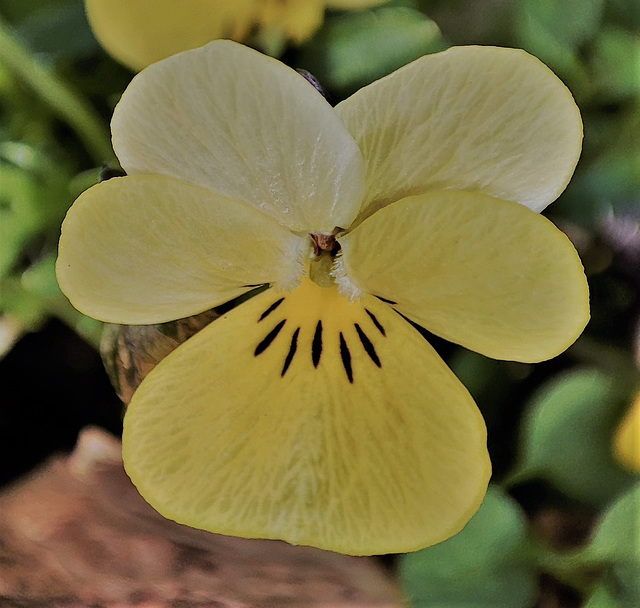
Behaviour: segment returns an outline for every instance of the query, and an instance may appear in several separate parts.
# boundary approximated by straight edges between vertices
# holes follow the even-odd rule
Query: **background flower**
[[[311,36],[322,24],[325,9],[355,10],[379,4],[386,0],[189,0],[177,2],[170,0],[85,0],[88,17],[94,32],[105,49],[117,59],[134,70],[139,70],[152,63],[178,52],[198,47],[212,40],[222,38],[245,42],[257,39],[273,51],[281,50],[287,39],[299,44]]]
[[[628,469],[635,472],[640,472],[640,395],[636,395],[631,406],[624,416],[614,436],[614,453],[619,462]]]

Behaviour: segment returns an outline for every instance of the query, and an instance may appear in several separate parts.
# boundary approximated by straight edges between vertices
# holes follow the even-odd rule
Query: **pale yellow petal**
[[[265,291],[219,319],[174,351],[146,378],[134,396],[125,417],[123,445],[126,470],[144,497],[165,516],[187,525],[229,535],[277,539],[352,554],[368,554],[411,551],[440,541],[459,531],[478,508],[485,493],[490,472],[483,419],[467,391],[415,329],[387,306],[371,296],[354,303],[339,296],[336,288],[321,288],[307,280],[289,295]]]
[[[92,28],[101,45],[116,59],[136,71],[178,52],[198,47],[218,38],[228,38],[241,41],[246,38],[259,15],[260,6],[255,0],[179,0],[85,0],[87,15]]]
[[[450,188],[478,192],[520,203],[536,211],[542,210],[564,190],[574,170],[581,150],[582,128],[579,111],[568,89],[544,64],[522,50],[472,46],[452,48],[441,53],[425,56],[361,90],[337,106],[336,110],[358,142],[365,158],[368,189],[363,210],[365,216],[385,205],[406,196]]]
[[[127,173],[165,174],[205,187],[229,197],[246,202],[270,215],[283,225],[295,231],[332,231],[334,226],[348,226],[358,211],[364,190],[362,157],[357,145],[329,104],[301,75],[274,59],[230,41],[216,41],[202,48],[180,54],[149,67],[134,78],[115,110],[112,125],[114,149]]]
[[[341,237],[343,285],[354,284],[357,288],[395,302],[394,308],[435,334],[493,358],[529,362],[534,362],[554,357],[571,345],[580,334],[589,318],[588,287],[580,259],[569,239],[547,219],[518,204],[473,193],[446,191],[403,199],[377,212],[349,234]]]
[[[63,224],[57,264],[57,276],[61,288],[76,308],[88,315],[104,321],[127,324],[159,323],[192,315],[227,301],[260,284],[268,283],[295,284],[302,269],[301,256],[307,241],[294,235],[269,218],[246,205],[171,178],[156,176],[136,176],[112,179],[94,186],[80,196],[71,208]]]

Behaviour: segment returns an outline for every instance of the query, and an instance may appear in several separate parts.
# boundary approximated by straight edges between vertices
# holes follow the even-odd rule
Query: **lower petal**
[[[410,551],[442,541],[460,530],[480,506],[490,475],[484,421],[467,391],[415,329],[387,306],[369,295],[356,303],[341,297],[336,288],[322,288],[304,279],[302,286],[287,295],[266,291],[211,324],[172,353],[145,379],[133,398],[125,418],[123,443],[126,469],[143,496],[162,514],[183,524],[219,533],[255,538],[270,538],[357,555]]]

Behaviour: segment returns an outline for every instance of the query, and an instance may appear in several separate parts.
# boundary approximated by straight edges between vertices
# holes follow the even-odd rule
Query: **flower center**
[[[331,287],[335,285],[335,279],[332,273],[334,265],[334,259],[340,250],[340,243],[336,240],[337,228],[331,234],[311,233],[310,235],[313,253],[309,266],[309,276],[314,283],[321,287]]]
[[[340,245],[336,239],[336,230],[331,234],[311,233],[310,235],[312,242],[313,252],[316,257],[319,257],[323,252],[327,252],[333,257],[340,249]]]

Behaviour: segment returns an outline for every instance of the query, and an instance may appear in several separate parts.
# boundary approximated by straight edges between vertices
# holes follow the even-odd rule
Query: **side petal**
[[[235,0],[231,2],[223,0],[140,0],[85,0],[86,12],[93,31],[100,43],[114,58],[136,71],[140,70],[150,64],[182,51],[199,47],[215,39],[228,38],[241,41],[246,38],[259,15],[260,9],[255,0]]]
[[[578,109],[568,89],[543,63],[522,50],[471,46],[452,48],[441,53],[425,56],[362,89],[335,108],[359,144],[365,158],[368,189],[361,215],[365,217],[389,203],[404,197],[432,190],[454,189],[481,192],[495,197],[518,202],[536,211],[542,210],[564,190],[574,170],[581,150],[582,124]]]
[[[580,259],[569,239],[547,219],[518,204],[473,193],[447,191],[406,198],[380,210],[350,233],[340,238],[343,254],[341,262],[342,284],[352,283],[357,288],[394,302],[394,308],[430,331],[446,339],[493,358],[526,362],[536,362],[554,357],[571,345],[583,330],[589,318],[588,287]]]
[[[266,216],[245,205],[195,186],[161,176],[131,176],[112,179],[92,187],[80,196],[69,211],[63,223],[56,269],[60,287],[76,308],[88,315],[104,321],[125,324],[159,323],[192,315],[227,301],[262,283],[295,284],[302,270],[301,255],[307,241],[294,235]]]
[[[197,528],[236,536],[279,539],[350,554],[367,554],[410,551],[439,542],[460,530],[481,504],[490,474],[484,422],[470,395],[418,332],[385,304],[367,296],[358,304],[339,296],[336,288],[321,288],[305,279],[299,288],[283,296],[267,290],[212,323],[169,355],[140,385],[125,416],[123,443],[125,468],[143,496],[166,517]]]
[[[266,213],[291,230],[330,232],[337,226],[348,227],[358,211],[364,191],[363,161],[357,145],[329,104],[300,74],[274,59],[230,41],[215,41],[204,47],[176,55],[147,68],[132,81],[115,110],[112,122],[113,146],[124,169],[130,174],[163,174],[202,186],[234,199],[246,202]]]

